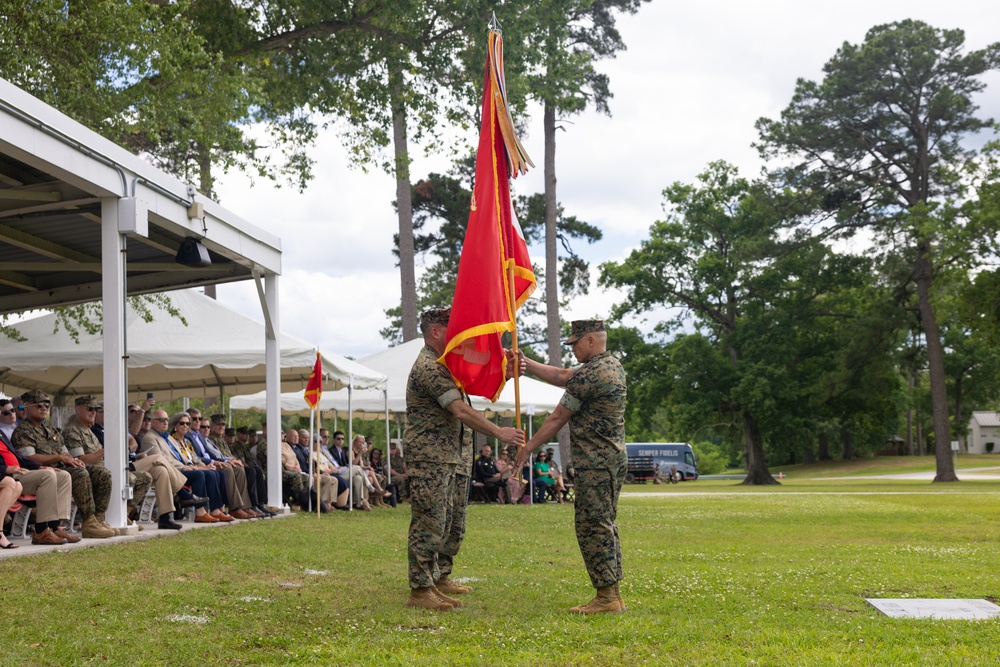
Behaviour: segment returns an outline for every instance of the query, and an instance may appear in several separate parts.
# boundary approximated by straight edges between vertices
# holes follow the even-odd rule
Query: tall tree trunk
[[[915,456],[914,441],[914,409],[912,404],[913,396],[913,392],[915,384],[915,375],[911,372],[908,379],[909,394],[910,404],[908,408],[906,417],[907,431],[907,452],[909,456]]]
[[[810,439],[806,444],[803,453],[803,464],[812,464],[816,462],[815,454],[813,444]]]
[[[850,460],[854,457],[853,434],[849,429],[845,429],[843,436],[843,460]]]
[[[963,408],[962,395],[962,378],[964,374],[961,370],[955,380],[954,392],[955,396],[954,416],[955,434],[956,438],[960,440],[960,445],[963,452],[968,453],[968,442],[967,433],[964,433],[962,417]]]
[[[543,110],[544,150],[544,192],[545,250],[545,295],[546,303],[548,359],[550,365],[562,367],[562,351],[559,306],[558,264],[557,245],[557,203],[555,159],[556,143],[555,107],[550,103],[546,103]],[[561,461],[571,461],[569,429],[567,424],[557,432]]]
[[[916,450],[918,456],[922,456],[925,452],[923,433],[923,428],[921,412],[918,406],[915,410],[916,434]]]
[[[562,354],[559,305],[557,242],[557,204],[555,158],[556,143],[555,138],[555,106],[546,102],[543,113],[544,143],[544,210],[545,232],[545,291],[547,315],[547,339],[549,365],[562,367]]]
[[[410,175],[410,160],[408,155],[405,101],[403,95],[403,77],[396,65],[390,61],[389,66],[391,104],[393,120],[394,169],[396,178],[396,194],[398,217],[400,276],[401,284],[401,326],[403,342],[418,338],[417,315],[417,299],[415,283],[413,221]]]
[[[818,459],[821,461],[826,461],[831,459],[827,434],[821,431],[818,436]]]
[[[780,484],[770,473],[767,466],[760,430],[753,417],[744,411],[742,416],[744,431],[747,468],[747,475],[742,484],[747,485],[759,485]]]
[[[948,421],[948,410],[943,347],[931,297],[931,287],[933,272],[931,261],[931,248],[927,242],[918,243],[915,276],[922,327],[924,332],[927,352],[935,443],[936,473],[935,482],[957,482],[950,446],[950,429]]]

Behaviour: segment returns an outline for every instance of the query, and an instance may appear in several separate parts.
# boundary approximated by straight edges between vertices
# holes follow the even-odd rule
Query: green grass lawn
[[[592,594],[574,539],[571,506],[471,506],[467,538],[455,574],[475,587],[462,609],[444,614],[406,608],[405,544],[409,507],[247,523],[226,528],[192,531],[170,538],[0,562],[0,598],[5,602],[0,665],[519,665],[990,665],[1000,663],[997,621],[935,621],[885,618],[864,601],[865,597],[1000,598],[1000,571],[996,566],[1000,481],[939,485],[910,481],[797,481],[749,491],[732,482],[628,487],[620,505],[619,522],[625,553],[625,614],[578,617],[565,612]]]

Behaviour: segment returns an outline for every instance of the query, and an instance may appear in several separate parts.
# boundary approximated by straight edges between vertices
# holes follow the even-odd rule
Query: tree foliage
[[[964,53],[964,33],[960,30],[940,30],[918,21],[909,20],[872,27],[862,45],[844,44],[824,67],[824,79],[819,83],[799,79],[792,101],[779,120],[758,120],[762,154],[791,162],[773,173],[784,185],[809,194],[831,223],[829,234],[849,235],[863,228],[875,238],[874,250],[886,265],[908,262],[910,270],[900,275],[900,289],[913,284],[927,350],[938,469],[936,481],[957,481],[951,459],[944,352],[935,301],[936,277],[943,266],[973,259],[967,248],[983,231],[963,212],[962,199],[968,194],[969,176],[976,168],[976,152],[962,143],[972,135],[993,125],[991,120],[977,117],[973,96],[983,89],[982,75],[1000,66],[1000,44]]]

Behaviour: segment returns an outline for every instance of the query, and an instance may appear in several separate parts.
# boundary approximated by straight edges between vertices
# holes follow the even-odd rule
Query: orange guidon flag
[[[315,409],[318,405],[320,401],[322,393],[322,366],[320,354],[321,353],[317,352],[315,365],[308,380],[304,394],[304,398],[310,409]]]
[[[507,101],[503,72],[502,41],[500,34],[490,30],[482,106],[482,121],[470,215],[459,265],[447,334],[446,350],[439,360],[448,367],[456,381],[467,393],[496,401],[504,387],[506,364],[501,343],[501,333],[516,330],[515,313],[537,287],[524,236],[511,206],[509,179],[527,171],[533,165],[515,135]],[[507,266],[513,267],[513,287],[508,280]]]

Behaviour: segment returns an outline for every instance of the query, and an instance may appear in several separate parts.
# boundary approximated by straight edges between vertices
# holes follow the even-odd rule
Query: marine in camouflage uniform
[[[105,467],[92,476],[97,483],[95,489],[88,467],[76,457],[70,454],[60,433],[54,428],[44,423],[51,400],[47,394],[38,390],[33,390],[21,395],[21,400],[27,406],[31,406],[31,410],[26,412],[27,418],[18,425],[11,437],[12,446],[23,456],[33,459],[39,464],[52,466],[66,471],[72,477],[72,496],[79,512],[83,518],[84,537],[113,537],[116,533],[115,529],[97,520],[97,513],[106,511],[110,497],[111,481],[110,473]],[[45,405],[43,414],[40,410],[39,405]]]
[[[466,529],[466,514],[469,498],[475,437],[475,432],[463,426],[461,461],[455,470],[455,482],[448,524],[448,532],[446,540],[439,553],[438,560],[441,577],[448,577],[453,569],[454,558],[458,553],[463,542]]]
[[[565,386],[565,392],[556,410],[548,417],[515,461],[516,469],[523,465],[531,451],[551,439],[563,424],[569,422],[572,460],[575,470],[575,525],[578,542],[590,579],[598,594],[591,603],[572,608],[573,612],[588,613],[625,610],[625,606],[620,594],[619,583],[623,578],[622,551],[616,521],[618,500],[627,470],[627,457],[624,439],[624,414],[626,398],[626,375],[620,363],[606,348],[606,335],[603,323],[597,319],[572,322],[572,336],[566,341],[583,365],[573,369],[561,369],[528,360],[525,365],[527,371],[553,384]]]
[[[411,520],[408,537],[408,578],[411,591],[407,604],[445,612],[462,604],[459,600],[448,595],[469,592],[469,588],[455,584],[441,569],[442,554],[451,531],[450,521],[453,515],[457,467],[462,463],[463,424],[499,438],[506,443],[519,442],[524,437],[518,430],[499,428],[481,416],[465,403],[466,398],[446,367],[438,361],[446,346],[446,332],[450,309],[432,309],[422,313],[420,325],[425,344],[414,363],[408,378],[406,391],[407,419],[403,440],[411,498]],[[456,552],[460,539],[447,549]],[[448,567],[452,566],[454,553],[450,553]]]
[[[89,427],[81,423],[75,416],[65,426],[62,434],[65,445],[70,455],[78,458],[103,451],[103,447],[96,435]],[[96,514],[99,521],[105,522],[104,512],[110,500],[111,488],[111,475],[102,458],[92,463],[87,463],[87,470],[90,475],[95,498]],[[131,515],[135,509],[136,499],[143,500],[153,483],[152,476],[148,472],[136,471],[126,471],[126,482],[133,490],[132,498],[127,501],[128,514]],[[105,476],[106,476],[107,499],[105,500],[104,511],[100,509],[98,498],[104,498]],[[94,397],[83,396],[76,399],[77,405],[86,406],[88,400]]]

